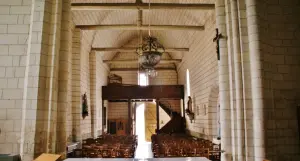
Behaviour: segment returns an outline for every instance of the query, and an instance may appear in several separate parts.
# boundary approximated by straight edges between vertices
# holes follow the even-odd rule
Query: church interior
[[[121,161],[132,160],[175,161],[179,160],[198,161],[300,161],[300,0],[294,0],[0,0],[0,161],[49,161],[53,160],[77,161],[93,159]]]

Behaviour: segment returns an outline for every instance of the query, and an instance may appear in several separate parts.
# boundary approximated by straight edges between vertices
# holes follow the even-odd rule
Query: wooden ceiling
[[[142,21],[143,19],[142,25],[149,25],[149,21],[151,25],[171,25],[194,26],[205,26],[205,23],[208,17],[214,14],[214,10],[197,10],[175,9],[159,9],[157,10],[143,10]],[[137,24],[138,10],[73,10],[72,15],[75,25],[100,25]],[[138,31],[132,30],[84,30],[82,35],[87,36],[85,39],[92,39],[92,48],[100,48],[121,47],[128,46],[132,47],[137,46]],[[202,32],[204,31],[184,30],[163,30],[155,31],[151,31],[151,35],[157,37],[160,43],[169,48],[189,48],[194,41],[197,35],[197,32]],[[114,60],[131,59],[137,59],[137,56],[133,53],[103,52],[96,52],[102,55],[103,60]],[[214,0],[151,0],[151,3],[157,3],[200,4],[214,4]],[[72,0],[72,3],[135,3],[135,0]],[[185,53],[181,52],[171,52],[164,57],[164,59],[181,59]],[[135,67],[129,64],[118,65],[121,66],[129,67]],[[142,31],[143,35],[147,37],[148,31]],[[143,0],[142,3],[148,3],[148,0]],[[116,66],[116,64],[111,64],[110,67]],[[170,64],[169,66],[174,66],[174,64]],[[164,66],[168,66],[165,63]]]

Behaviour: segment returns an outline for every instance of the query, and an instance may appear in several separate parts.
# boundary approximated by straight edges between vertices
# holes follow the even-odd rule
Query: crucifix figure
[[[220,60],[219,44],[219,40],[222,38],[222,34],[219,34],[218,27],[216,30],[216,37],[214,37],[213,42],[216,42],[217,43],[216,47],[217,55],[218,60]]]

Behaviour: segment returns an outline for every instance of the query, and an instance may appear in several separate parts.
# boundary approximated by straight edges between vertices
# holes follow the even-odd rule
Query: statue
[[[83,120],[87,115],[88,117],[88,108],[87,99],[86,92],[82,97],[82,114]]]
[[[194,121],[194,113],[192,111],[192,99],[189,95],[188,99],[186,112],[188,116],[190,118],[191,124],[193,119]]]

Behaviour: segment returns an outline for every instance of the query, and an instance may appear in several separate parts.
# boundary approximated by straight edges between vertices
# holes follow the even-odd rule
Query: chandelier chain
[[[151,0],[147,1],[150,3],[148,3],[149,13],[149,17],[148,30],[149,37],[151,37],[151,28],[150,30],[151,17],[150,12],[151,6],[150,2],[151,4]]]

